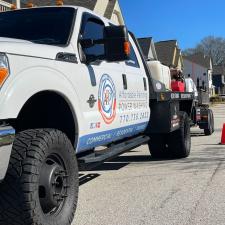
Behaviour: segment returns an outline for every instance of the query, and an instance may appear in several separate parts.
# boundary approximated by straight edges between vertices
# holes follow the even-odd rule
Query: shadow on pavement
[[[207,147],[199,152],[195,152],[193,151],[190,156],[190,157],[182,159],[154,159],[149,155],[122,155],[110,161],[108,167],[113,169],[114,165],[121,164],[121,169],[123,164],[123,166],[125,166],[131,164],[138,164],[140,165],[142,163],[146,166],[147,163],[149,166],[160,166],[166,165],[166,166],[170,165],[174,169],[179,170],[198,169],[200,170],[209,169],[209,167],[217,165],[220,162],[225,162],[225,146],[216,144],[215,145],[211,144],[207,145],[211,147]],[[99,167],[99,171],[103,168]]]
[[[98,171],[106,171],[115,170],[119,170],[124,167],[128,165],[129,163],[130,162],[118,163],[114,163],[111,161],[107,162],[106,162],[101,165],[100,165],[93,170]]]
[[[91,173],[86,175],[82,174],[79,174],[79,184],[80,186],[86,183],[91,181],[96,178],[100,176],[100,174],[96,173]]]
[[[202,133],[198,132],[200,133],[195,132],[197,133],[191,133],[191,137],[201,137],[199,136],[204,137],[205,137],[204,133]]]
[[[128,163],[135,162],[148,162],[153,160],[150,155],[122,155],[112,160],[114,162],[124,162]]]
[[[129,153],[129,155],[122,155],[115,158],[96,167],[89,171],[85,171],[86,175],[84,174],[80,174],[80,185],[82,185],[93,180],[97,178],[101,175],[101,171],[116,171],[121,169],[129,165],[139,165],[148,166],[152,169],[156,167],[169,167],[171,171],[177,172],[182,171],[182,173],[189,173],[195,171],[199,172],[203,172],[215,167],[220,163],[225,170],[225,146],[219,145],[208,144],[209,147],[197,152],[193,151],[190,156],[190,157],[182,159],[159,159],[157,160],[150,157],[152,156],[145,154],[147,155],[132,155],[132,152]],[[89,175],[86,173],[90,171]],[[93,171],[93,173],[90,172]]]

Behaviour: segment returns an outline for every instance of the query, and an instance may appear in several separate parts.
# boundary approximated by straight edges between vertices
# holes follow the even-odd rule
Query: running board
[[[85,164],[91,164],[103,162],[111,159],[123,153],[139,146],[148,142],[150,138],[147,136],[139,136],[137,137],[118,144],[116,144],[104,150],[97,152],[91,154],[77,159],[80,165]]]

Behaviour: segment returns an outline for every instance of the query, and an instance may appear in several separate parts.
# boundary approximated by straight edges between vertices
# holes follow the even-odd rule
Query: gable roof
[[[204,67],[208,69],[212,68],[211,67],[211,58],[207,56],[202,53],[198,53],[188,56],[184,56],[184,58],[194,63],[199,64],[199,65]]]
[[[5,0],[3,1],[11,4],[12,4],[12,0]]]
[[[160,61],[164,64],[168,66],[170,66],[174,63],[173,61],[174,57],[175,49],[177,46],[177,41],[175,40],[169,40],[167,41],[162,41],[155,43],[155,47],[158,57],[159,61]]]
[[[64,5],[72,5],[81,6],[87,8],[91,10],[95,10],[94,9],[97,3],[97,0],[64,0]],[[34,0],[32,1],[34,5],[42,6],[46,6],[53,5],[53,3],[56,1],[48,0]]]
[[[150,38],[138,38],[138,42],[146,59],[148,58],[150,47],[151,47],[152,37],[148,37]]]
[[[91,10],[95,10],[94,9],[97,3],[97,0],[63,0],[65,6],[66,5],[72,5],[81,6],[87,8]],[[53,4],[57,1],[51,0],[32,0],[32,2],[34,5],[41,6],[46,6],[55,5]],[[21,6],[24,7],[26,6],[26,3],[30,2],[27,0],[21,0]],[[14,1],[12,0],[3,0],[10,3],[11,3]]]
[[[109,0],[108,3],[106,10],[104,14],[105,17],[109,19],[111,19],[113,13],[117,0]]]
[[[149,37],[145,38],[139,38],[137,39],[140,46],[144,55],[145,59],[147,60],[151,59],[152,60],[158,60],[157,54],[155,48],[154,42],[152,37]]]
[[[102,3],[100,0],[63,0],[64,5],[72,5],[84,7],[93,11],[97,8],[96,7],[101,9],[101,15],[111,20],[116,10],[120,16],[120,19],[119,24],[124,24],[122,13],[119,5],[118,0],[103,0],[107,2],[105,3],[103,7],[101,7]],[[57,0],[33,0],[31,1],[34,5],[39,6],[46,6],[55,5],[56,1]],[[21,2],[21,6],[22,8],[26,7],[27,2],[29,2],[29,0],[20,0]],[[16,0],[6,0],[4,1],[9,2],[11,3]]]

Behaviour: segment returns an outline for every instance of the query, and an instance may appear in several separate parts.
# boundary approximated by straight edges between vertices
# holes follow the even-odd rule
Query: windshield
[[[12,38],[25,40],[30,41],[35,43],[53,45],[64,45],[68,44],[76,12],[75,8],[59,7],[48,7],[44,8],[37,8],[12,11],[8,12],[0,13],[0,37]]]

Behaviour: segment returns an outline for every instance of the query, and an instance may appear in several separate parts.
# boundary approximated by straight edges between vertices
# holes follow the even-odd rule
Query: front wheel
[[[33,224],[44,225],[70,225],[73,219],[77,203],[78,193],[78,168],[75,153],[72,145],[66,136],[60,131],[52,129],[36,129],[34,130],[29,130],[18,133],[14,143],[9,166],[6,177],[0,187],[0,225],[29,225]]]

